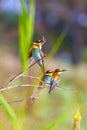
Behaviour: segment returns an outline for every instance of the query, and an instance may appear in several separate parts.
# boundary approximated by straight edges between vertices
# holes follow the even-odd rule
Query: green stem
[[[0,101],[2,105],[3,108],[8,115],[9,118],[12,122],[14,129],[17,130],[17,126],[18,128],[17,123],[17,119],[16,115],[12,109],[6,101],[2,94],[0,92]]]

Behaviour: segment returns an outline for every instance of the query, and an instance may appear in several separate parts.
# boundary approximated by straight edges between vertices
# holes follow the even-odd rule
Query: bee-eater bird
[[[52,76],[52,80],[50,84],[49,94],[55,87],[58,87],[58,85],[61,79],[60,76],[64,71],[65,71],[67,70],[55,69]]]
[[[52,81],[52,79],[53,71],[47,70],[46,72],[42,77],[39,84],[38,89],[40,88],[49,87]]]
[[[50,85],[52,81],[52,77],[53,71],[47,70],[43,76],[41,78],[38,86],[34,91],[30,97],[31,101],[33,99],[38,99],[39,97],[40,90],[46,87],[50,87]]]
[[[33,43],[29,53],[29,58],[34,57],[32,58],[36,61],[38,61],[38,63],[41,68],[43,72],[44,73],[45,73],[44,60],[43,61],[44,53],[42,51],[42,47],[43,45],[46,41],[44,37],[42,37],[42,40],[38,40]]]
[[[30,99],[38,99],[39,97],[40,90],[42,90],[44,88],[49,87],[49,94],[50,94],[52,90],[56,87],[58,87],[58,85],[60,81],[60,75],[65,71],[67,70],[56,69],[53,71],[47,70],[40,80],[38,87],[35,89],[33,93],[30,97]]]

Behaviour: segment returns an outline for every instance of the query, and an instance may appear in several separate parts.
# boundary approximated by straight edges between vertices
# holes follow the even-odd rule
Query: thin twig
[[[16,99],[18,100],[7,101],[8,104],[14,103],[18,103],[24,101],[24,99]],[[3,104],[1,103],[0,103],[1,106]]]
[[[29,68],[30,64],[31,66],[34,60],[33,56],[29,61],[28,66]],[[31,60],[31,61],[30,62],[30,60]]]
[[[24,77],[27,77],[32,79],[36,79],[40,81],[41,81],[40,78],[41,77],[37,77],[28,75],[23,74]]]
[[[41,60],[42,59],[35,61],[33,64],[28,67],[28,70],[30,68]],[[46,56],[45,54],[42,58],[44,59]]]
[[[16,88],[21,86],[22,87],[27,87],[32,86],[36,87],[36,85],[28,84],[22,84],[18,85],[15,85],[3,88],[0,89],[0,92],[11,89]]]
[[[14,76],[7,82],[2,86],[7,86],[10,82],[11,82],[17,79],[22,76],[23,76],[23,73],[34,65],[40,61],[41,60],[38,60],[36,61],[32,64],[29,66],[28,65],[28,69],[27,67],[23,72],[21,72]],[[45,55],[42,57],[45,58],[47,56]],[[0,87],[2,88],[4,87]]]
[[[68,88],[57,86],[56,88],[67,90],[75,92],[75,93],[78,92],[76,89],[72,88]]]

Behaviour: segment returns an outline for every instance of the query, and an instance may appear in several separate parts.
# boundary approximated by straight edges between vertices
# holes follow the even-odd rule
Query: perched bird
[[[46,87],[49,87],[52,81],[52,79],[53,71],[47,70],[46,72],[42,77],[39,84],[38,89]]]
[[[52,80],[52,77],[53,71],[47,70],[43,76],[41,78],[39,84],[33,92],[31,96],[30,97],[31,100],[34,99],[32,100],[37,99],[39,98],[39,95],[42,89],[46,87],[50,87],[50,84]]]
[[[44,88],[49,87],[49,94],[50,94],[52,90],[56,87],[58,87],[58,83],[60,82],[60,75],[65,71],[67,70],[56,69],[53,71],[47,70],[40,80],[38,87],[35,89],[33,93],[30,97],[30,99],[38,99],[39,97],[40,90],[42,90]]]
[[[67,70],[55,69],[52,76],[52,80],[50,84],[49,92],[50,94],[52,90],[56,87],[58,87],[58,83],[59,83],[61,79],[60,80],[60,75],[65,71]]]
[[[29,53],[29,58],[33,57],[35,61],[38,61],[38,63],[41,68],[43,72],[44,73],[45,73],[44,60],[43,59],[45,55],[44,54],[42,51],[42,47],[43,45],[46,41],[44,37],[42,37],[42,40],[38,40],[33,43]]]

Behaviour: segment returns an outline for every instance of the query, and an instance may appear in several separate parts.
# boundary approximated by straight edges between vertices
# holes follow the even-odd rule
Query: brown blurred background
[[[46,48],[51,49],[56,40],[56,39],[59,35],[66,27],[68,28],[67,35],[58,53],[60,57],[66,59],[68,63],[69,62],[77,63],[80,61],[87,61],[87,2],[84,0],[54,0],[50,0],[46,1],[42,0],[37,0],[36,3],[36,11],[35,30],[35,38],[40,38],[43,34],[46,38],[47,40]],[[6,45],[18,47],[18,15],[20,15],[21,11],[21,9],[20,0],[15,0],[17,1],[11,0],[7,0],[9,1],[4,0],[0,0],[0,44],[4,44]],[[26,4],[28,5],[28,0],[26,0]],[[28,11],[28,6],[26,6],[26,7]],[[11,43],[13,45],[8,45]]]

